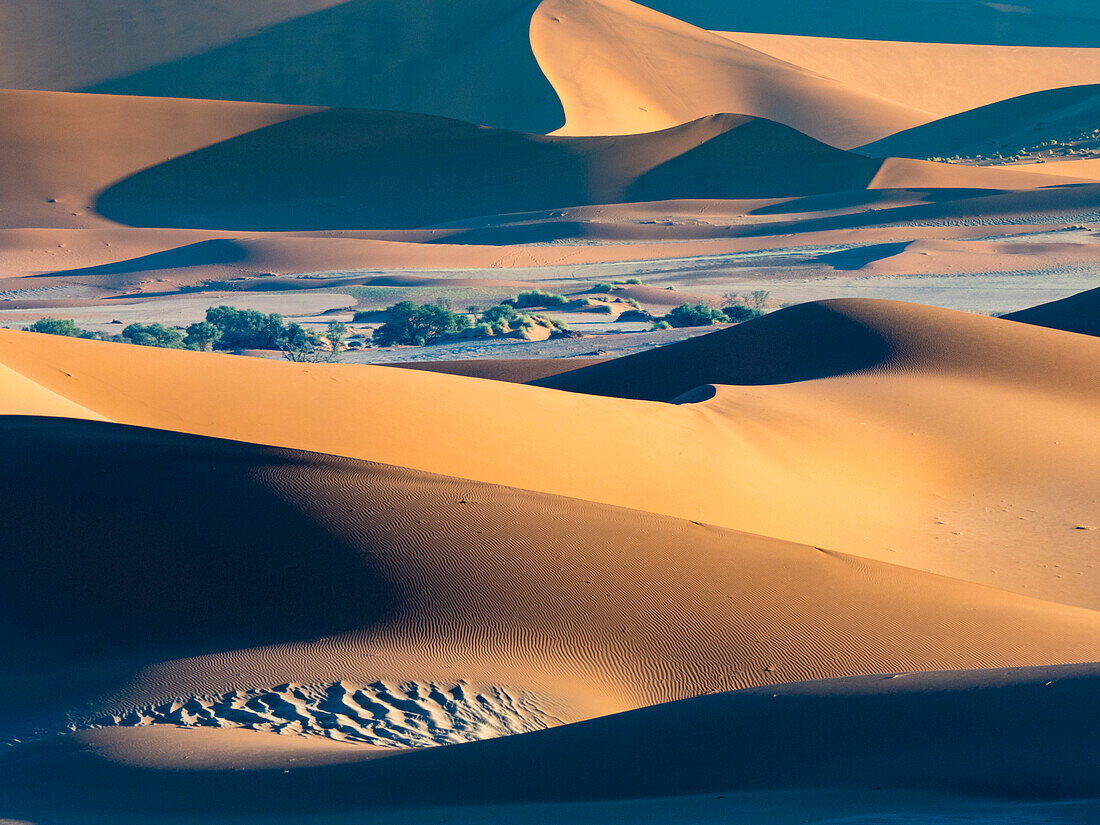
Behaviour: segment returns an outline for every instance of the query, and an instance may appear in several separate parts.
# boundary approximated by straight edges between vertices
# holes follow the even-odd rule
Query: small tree
[[[184,345],[189,348],[201,351],[210,351],[219,337],[218,328],[206,321],[194,323],[188,326],[185,331]]]
[[[157,323],[149,324],[133,323],[123,329],[122,338],[136,345],[164,348],[182,348],[184,344],[184,335],[180,330]]]
[[[348,330],[347,326],[343,323],[338,321],[333,321],[328,324],[326,335],[332,347],[330,357],[335,358],[338,353],[344,349],[344,340],[347,336]]]
[[[411,301],[404,301],[389,307],[386,311],[387,321],[373,333],[373,340],[378,346],[407,345],[424,345],[449,334],[453,334],[468,328],[471,324],[468,317],[432,304],[418,305]]]

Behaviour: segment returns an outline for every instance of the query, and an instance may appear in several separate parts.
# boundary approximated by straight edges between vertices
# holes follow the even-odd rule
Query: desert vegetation
[[[25,331],[159,348],[205,351],[238,351],[251,349],[280,351],[290,360],[305,360],[326,349],[330,356],[339,352],[348,330],[345,324],[335,321],[328,325],[327,334],[323,336],[296,323],[287,323],[279,313],[264,314],[254,310],[242,310],[226,305],[207,308],[205,320],[182,327],[167,326],[161,323],[131,323],[116,335],[80,328],[74,320],[45,317],[24,328]]]

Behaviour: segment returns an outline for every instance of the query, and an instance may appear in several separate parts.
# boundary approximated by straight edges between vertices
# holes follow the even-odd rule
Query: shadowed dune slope
[[[746,822],[829,822],[851,813],[851,802],[825,802],[822,812],[808,799],[792,797],[792,788],[844,789],[877,799],[866,818],[940,818],[960,803],[953,793],[969,799],[959,812],[962,821],[1001,821],[1023,815],[1085,823],[1091,813],[1068,804],[1030,809],[1020,803],[1087,801],[1100,793],[1093,765],[1097,759],[1096,664],[954,673],[914,674],[895,679],[872,676],[699,697],[527,735],[415,753],[360,764],[284,771],[149,771],[143,764],[141,738],[112,736],[106,731],[29,750],[35,758],[11,759],[0,775],[10,814],[33,821],[71,821],[74,808],[122,822],[144,821],[164,814],[190,823],[212,814],[293,815],[296,821],[323,822],[373,809],[377,822],[438,822],[442,806],[625,800],[652,804],[619,810],[577,805],[512,809],[468,808],[471,821],[590,822],[618,815],[633,821],[669,822],[695,809],[689,794],[727,794],[704,821],[723,822],[733,813]],[[37,793],[44,772],[66,776],[49,794]],[[737,792],[774,791],[775,795],[739,797]],[[919,795],[897,798],[889,792],[904,789]]]
[[[79,728],[99,718],[189,698],[289,684],[464,681],[530,695],[553,718],[565,721],[732,688],[865,673],[1067,663],[1100,658],[1100,614],[891,565],[656,515],[364,462],[97,422],[6,416],[0,425],[11,490],[0,503],[9,537],[0,601],[6,723],[68,711]],[[19,517],[65,500],[66,518],[40,522]]]
[[[1058,367],[1057,350],[1074,350],[1073,340],[1050,339],[1044,344],[1023,338],[993,319],[912,304],[862,299],[838,299],[796,305],[726,329],[535,382],[539,386],[591,394],[665,402],[702,385],[756,385],[790,383],[855,373],[931,372],[945,375],[955,373],[1030,384],[1049,390],[1073,387],[1073,370]],[[1049,366],[1057,371],[1044,380],[1041,373]]]
[[[480,0],[474,4],[435,0],[398,4],[381,0],[310,0],[174,2],[130,3],[117,0],[86,0],[77,5],[63,0],[38,0],[0,28],[0,87],[149,96],[253,101],[414,111],[535,132],[547,132],[562,125],[561,106],[531,54],[527,28],[538,0]]]
[[[1039,326],[1100,337],[1100,287],[1059,300],[1002,315],[1001,318]]]
[[[985,169],[968,169],[909,161],[877,161],[835,149],[780,124],[738,115],[715,115],[657,133],[603,138],[550,137],[489,129],[458,121],[421,115],[361,110],[323,110],[261,104],[30,92],[1,92],[0,97],[0,171],[5,179],[3,223],[9,227],[101,227],[105,220],[136,226],[248,231],[412,228],[478,216],[580,205],[694,198],[749,198],[794,196],[863,189],[889,173],[891,186],[962,186],[1027,189],[1071,180]]]
[[[1100,460],[1100,428],[1095,427],[1100,363],[1095,338],[985,317],[894,302],[845,299],[791,308],[719,333],[539,381],[572,392],[429,372],[354,365],[301,365],[0,331],[0,360],[17,392],[0,394],[3,413],[79,416],[346,456],[685,518],[924,569],[1066,603],[1095,606],[1098,591],[1095,464]],[[700,388],[687,404],[657,403]],[[1050,547],[1057,547],[1058,567],[1050,565]]]
[[[721,112],[736,112],[782,122],[831,145],[849,148],[929,120],[931,115],[842,84],[627,0],[544,0],[531,21],[531,40],[537,60],[562,100],[567,120],[561,134],[598,135],[646,132],[662,129]]]
[[[884,138],[857,148],[860,153],[878,157],[894,156],[911,157],[991,155],[996,152],[1011,154],[1020,148],[1034,148],[1039,142],[1050,139],[1063,139],[1069,134],[1083,130],[1091,131],[1100,120],[1100,85],[1094,84],[1040,91],[1001,101],[937,120]]]

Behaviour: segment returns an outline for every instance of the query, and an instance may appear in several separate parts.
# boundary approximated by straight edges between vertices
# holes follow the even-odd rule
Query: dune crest
[[[720,112],[733,112],[778,121],[839,148],[850,148],[931,119],[929,114],[850,87],[626,0],[543,0],[531,22],[531,38],[535,56],[562,101],[567,120],[559,135],[606,135],[656,131]]]

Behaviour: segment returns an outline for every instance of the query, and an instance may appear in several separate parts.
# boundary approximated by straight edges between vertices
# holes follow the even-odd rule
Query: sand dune
[[[1100,107],[1100,15],[1087,0],[1016,6],[972,0],[651,0],[434,0],[44,1],[0,7],[0,88],[0,164],[0,307],[5,325],[49,314],[112,331],[134,321],[188,324],[214,303],[281,312],[313,325],[406,298],[475,305],[537,287],[575,296],[607,291],[654,311],[750,292],[773,311],[742,324],[619,335],[612,318],[579,314],[588,341],[448,341],[436,348],[348,353],[344,359],[412,359],[378,366],[162,349],[0,329],[0,557],[0,822],[53,824],[504,823],[1093,822],[1100,818],[1096,692],[1100,681],[1100,332],[1096,289],[994,318],[987,313],[1082,290],[1096,265],[1096,162],[1058,160],[1091,145]],[[945,288],[983,315],[860,297],[787,304],[808,294],[926,295]]]
[[[601,363],[607,359],[568,358],[570,359],[516,359],[449,361],[416,361],[392,363],[387,365],[406,369],[423,370],[472,377],[520,383],[527,383],[561,373]]]
[[[714,335],[539,381],[592,396],[442,374],[357,366],[306,366],[34,336],[15,332],[0,332],[0,362],[55,395],[117,422],[335,454],[685,518],[901,564],[1068,603],[1095,605],[1095,477],[1087,470],[1100,448],[1089,422],[1095,403],[1096,340],[1012,322],[892,302],[840,301],[798,306]],[[666,400],[710,384],[722,385],[701,403],[667,405],[604,396]],[[569,432],[570,460],[564,463],[558,438],[532,439],[531,432]],[[3,413],[40,414],[34,404],[6,398]],[[1040,561],[1049,546],[1059,546],[1059,569]],[[237,414],[243,404],[256,412],[246,419]]]
[[[736,112],[782,122],[834,146],[849,148],[927,121],[930,115],[850,87],[626,0],[545,0],[536,11],[531,24],[532,47],[542,69],[562,100],[567,120],[560,134],[597,135],[645,132],[663,129],[720,112]]]
[[[97,422],[10,417],[1,422],[13,489],[1,505],[12,530],[2,604],[4,660],[21,662],[22,680],[4,683],[4,706],[43,724],[64,717],[77,728],[177,724],[297,732],[392,749],[472,741],[547,727],[662,701],[757,685],[867,673],[1064,663],[1096,658],[1100,615],[905,568],[665,517],[340,458],[286,451]],[[16,516],[44,505],[43,496],[67,501],[67,518],[45,526]],[[66,673],[63,687],[37,690]],[[26,738],[31,731],[8,728],[4,735]],[[66,474],[54,472],[64,455]]]
[[[322,110],[250,104],[28,92],[0,93],[4,117],[2,172],[7,179],[5,226],[103,226],[105,220],[133,226],[258,231],[413,228],[470,217],[587,204],[653,201],[681,198],[744,198],[787,197],[875,187],[950,186],[1027,189],[1071,180],[1008,172],[891,160],[880,162],[834,149],[777,123],[735,115],[717,115],[653,134],[607,138],[556,138],[494,130],[428,116],[360,110]]]
[[[1002,318],[1045,327],[1096,336],[1100,336],[1100,287],[1064,299],[1002,315]]]
[[[1022,46],[998,46],[935,42],[914,42],[733,32],[716,32],[729,40],[874,95],[943,117],[1030,93],[1078,85],[1100,83],[1100,49]]]
[[[1050,89],[996,102],[919,126],[859,147],[859,152],[873,156],[929,157],[936,156],[990,156],[996,153],[1011,155],[1021,148],[1034,150],[1043,140],[1053,139],[1064,140],[1066,136],[1083,130],[1091,132],[1100,117],[1100,85],[1082,85],[1065,88]]]
[[[131,3],[117,0],[92,0],[75,5],[65,0],[41,0],[7,18],[0,34],[0,88],[12,88],[370,108],[419,112],[544,133],[562,125],[561,107],[534,60],[528,40],[528,23],[538,0],[483,0],[470,4],[441,0],[399,5],[381,0],[294,0]]]
[[[1100,246],[1092,243],[1044,242],[915,240],[911,242],[876,244],[823,255],[815,260],[839,271],[854,271],[874,275],[940,273],[981,273],[1044,269],[1056,262],[1065,265],[1084,265],[1093,263],[1100,254]]]

